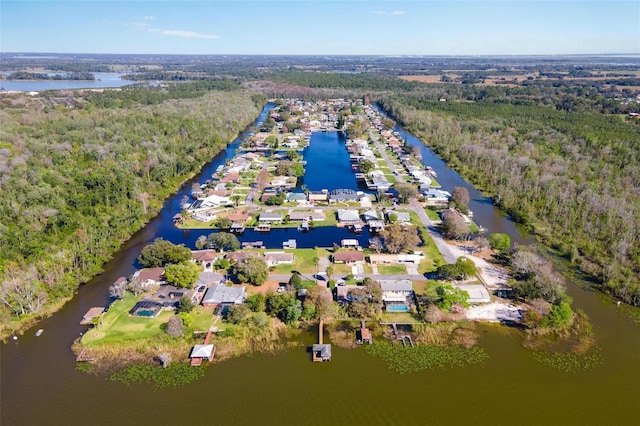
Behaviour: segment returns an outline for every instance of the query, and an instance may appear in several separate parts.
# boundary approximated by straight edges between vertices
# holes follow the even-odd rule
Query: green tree
[[[239,305],[234,305],[230,307],[227,313],[227,320],[235,324],[239,324],[243,322],[251,316],[251,311],[249,307],[245,304],[237,304]]]
[[[492,249],[499,251],[504,251],[510,248],[510,244],[511,244],[509,235],[502,233],[494,233],[488,236],[488,240],[490,245]]]
[[[471,259],[461,256],[456,261],[456,263],[442,265],[437,269],[437,274],[444,279],[453,280],[464,280],[475,275],[477,271],[475,264]]]
[[[221,251],[234,251],[240,249],[240,243],[237,237],[231,233],[225,232],[219,232],[210,234],[207,239],[207,243],[208,247]]]
[[[303,286],[303,282],[301,276],[297,273],[293,273],[290,278],[288,283],[289,285],[297,290],[299,290],[304,287]]]
[[[190,288],[197,281],[201,267],[192,262],[183,262],[181,263],[167,265],[165,269],[165,277],[168,283],[177,287]]]
[[[454,304],[459,304],[465,307],[468,307],[469,296],[468,292],[452,286],[451,284],[443,284],[435,288],[438,295],[438,299],[437,306],[446,311],[450,311]]]
[[[452,210],[447,210],[450,214],[444,215],[443,219],[440,226],[442,232],[447,238],[456,239],[464,239],[468,235],[470,231],[470,227],[458,213]]]
[[[563,328],[569,325],[573,317],[573,312],[570,305],[566,302],[562,302],[556,305],[552,305],[550,310],[548,314],[543,318],[540,324],[544,327],[559,328]]]
[[[385,227],[385,228],[380,234],[383,240],[384,246],[389,253],[399,253],[404,250],[414,249],[420,242],[420,238],[416,227],[412,226],[405,226],[400,223],[395,223]]]
[[[195,304],[193,302],[190,297],[184,296],[183,296],[180,301],[177,310],[178,313],[184,312],[189,313],[195,308]]]
[[[161,238],[158,238],[151,244],[143,248],[139,257],[138,260],[144,267],[152,267],[163,266],[172,263],[178,263],[187,261],[192,258],[191,250],[183,245],[176,245],[168,241]]]
[[[260,293],[256,293],[247,297],[245,302],[248,307],[254,312],[264,312],[266,309],[266,299],[264,295]]]
[[[330,266],[327,266],[326,269],[327,280],[330,281],[331,281],[331,278],[334,273],[334,267]]]
[[[413,185],[408,183],[398,182],[391,187],[398,192],[399,199],[401,203],[407,203],[411,198],[416,197],[418,193],[417,188]]]
[[[375,169],[375,166],[373,162],[367,159],[365,159],[360,161],[358,165],[360,172],[366,174],[370,172]]]
[[[268,269],[264,260],[259,258],[246,258],[231,267],[231,273],[235,275],[238,280],[243,283],[248,283],[257,286],[261,285],[268,279]]]
[[[224,217],[217,219],[216,224],[217,227],[223,229],[228,229],[230,228],[232,223],[230,219],[225,217]]]

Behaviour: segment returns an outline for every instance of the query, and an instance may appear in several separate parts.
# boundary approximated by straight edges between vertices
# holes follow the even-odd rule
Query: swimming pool
[[[386,310],[389,312],[407,312],[409,311],[409,307],[405,305],[390,305],[386,307]]]

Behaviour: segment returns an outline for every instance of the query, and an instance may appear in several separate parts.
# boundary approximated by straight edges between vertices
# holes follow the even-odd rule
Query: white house
[[[186,210],[190,212],[195,212],[199,211],[218,207],[230,204],[229,198],[216,195],[211,195],[204,198],[198,198],[195,202]]]
[[[264,252],[264,260],[268,267],[276,266],[282,264],[293,264],[294,256],[292,253],[278,252]]]

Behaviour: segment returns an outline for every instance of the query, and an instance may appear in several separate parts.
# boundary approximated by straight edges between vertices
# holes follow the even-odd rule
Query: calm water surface
[[[34,91],[57,90],[74,89],[99,88],[120,87],[136,83],[136,81],[122,80],[123,73],[94,73],[96,80],[12,80],[0,80],[0,88],[9,91]]]
[[[484,365],[400,375],[389,370],[379,359],[370,357],[362,350],[334,350],[332,363],[318,364],[310,362],[306,349],[316,336],[303,334],[300,347],[274,356],[242,357],[208,367],[205,379],[181,388],[157,390],[147,385],[126,386],[76,371],[70,344],[86,329],[77,323],[89,307],[104,304],[108,287],[118,276],[132,273],[139,250],[156,236],[172,235],[171,216],[180,209],[180,200],[190,189],[189,184],[167,203],[160,215],[130,240],[105,267],[104,273],[80,289],[78,295],[59,312],[39,324],[15,342],[11,341],[1,346],[1,425],[135,425],[164,424],[215,425],[439,425],[462,424],[493,425],[638,425],[637,409],[640,393],[640,326],[621,315],[613,305],[600,295],[571,286],[569,291],[577,307],[584,309],[594,322],[594,330],[604,363],[589,373],[572,374],[553,370],[536,362],[529,351],[522,348],[520,332],[505,327],[488,325],[481,326],[481,345],[491,357]],[[479,220],[486,228],[512,230],[512,239],[518,238],[517,231],[491,204],[479,202],[472,207],[477,217],[491,216],[494,228]],[[233,145],[203,170],[202,181],[209,178],[217,166],[233,155]],[[444,188],[451,190],[443,178],[444,172],[456,174],[447,170],[445,165],[425,156],[425,161],[434,167]],[[176,231],[186,239],[193,242],[193,232]],[[44,334],[37,339],[34,334],[37,328],[45,328]]]

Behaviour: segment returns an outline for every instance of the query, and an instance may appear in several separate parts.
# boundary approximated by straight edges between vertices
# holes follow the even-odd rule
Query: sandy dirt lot
[[[266,281],[266,282],[259,287],[249,285],[247,288],[247,295],[250,295],[258,293],[265,295],[269,293],[275,293],[279,286],[279,281],[275,280]]]
[[[515,305],[505,303],[495,302],[488,304],[482,304],[474,305],[465,310],[466,316],[468,320],[483,321],[521,321],[523,310]]]

